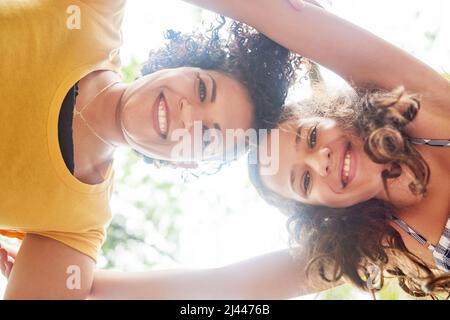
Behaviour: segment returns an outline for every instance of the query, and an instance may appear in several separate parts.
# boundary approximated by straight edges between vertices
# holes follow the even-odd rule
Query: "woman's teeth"
[[[165,102],[163,97],[161,97],[158,108],[158,115],[159,127],[162,134],[165,135],[167,134],[167,126],[166,107]]]

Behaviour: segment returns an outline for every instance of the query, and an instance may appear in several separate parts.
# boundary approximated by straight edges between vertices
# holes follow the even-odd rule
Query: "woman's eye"
[[[303,191],[304,191],[306,195],[308,191],[311,183],[311,176],[308,170],[304,175],[303,180]]]
[[[199,97],[201,102],[204,102],[207,96],[207,90],[205,82],[199,77],[198,76],[199,86],[198,84]]]
[[[316,146],[317,140],[317,126],[315,126],[310,132],[308,140],[309,140],[309,144],[310,148],[314,148]]]

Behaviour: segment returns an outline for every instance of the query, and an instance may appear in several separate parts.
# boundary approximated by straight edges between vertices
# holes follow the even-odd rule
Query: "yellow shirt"
[[[105,239],[105,230],[111,219],[109,203],[112,190],[113,171],[109,169],[104,182],[96,185],[85,184],[73,177],[64,162],[58,143],[58,116],[64,98],[71,87],[79,80],[91,72],[98,70],[112,70],[118,72],[120,67],[119,50],[122,41],[120,30],[126,0],[88,0],[84,1],[70,0],[1,0],[0,6],[0,235],[21,238],[27,233],[37,234],[57,240],[95,259]]]

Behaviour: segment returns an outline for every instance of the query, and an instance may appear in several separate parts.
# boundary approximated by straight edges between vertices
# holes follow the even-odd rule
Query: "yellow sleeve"
[[[91,8],[95,11],[100,15],[110,20],[114,28],[118,31],[121,27],[125,7],[126,3],[126,0],[79,0],[83,3]]]
[[[30,232],[31,234],[35,234],[53,239],[62,243],[92,258],[96,263],[98,254],[105,240],[106,234],[106,229],[98,230],[92,230],[88,232],[84,233],[52,232],[54,231],[36,232]]]

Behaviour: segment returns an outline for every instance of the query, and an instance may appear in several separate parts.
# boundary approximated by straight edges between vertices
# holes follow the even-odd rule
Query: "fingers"
[[[2,275],[6,277],[6,266],[5,262],[7,261],[7,255],[6,251],[2,248],[0,250],[0,270],[2,274]]]
[[[8,261],[8,253],[4,248],[0,248],[0,262],[3,263],[7,261]]]
[[[12,261],[7,261],[5,264],[5,271],[4,276],[7,278],[9,278],[11,272],[13,267],[14,262]]]
[[[9,278],[9,276],[12,270],[14,262],[15,261],[14,257],[8,256],[9,254],[7,250],[6,252],[6,248],[0,247],[0,272],[7,278]]]
[[[16,259],[17,253],[17,249],[16,249],[12,247],[7,246],[0,244],[0,251],[3,250],[5,250],[7,254],[7,256],[12,257],[10,258]]]

